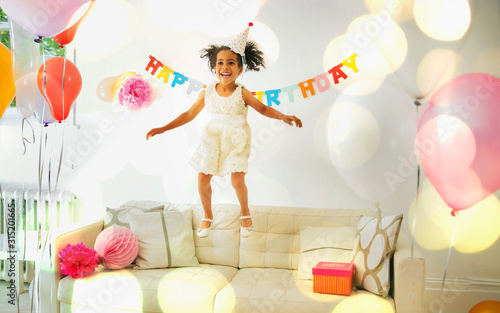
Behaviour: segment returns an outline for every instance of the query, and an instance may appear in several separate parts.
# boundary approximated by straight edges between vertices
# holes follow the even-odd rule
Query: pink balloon
[[[65,1],[43,0],[0,0],[0,6],[5,13],[27,31],[36,36],[43,37],[51,37],[60,33],[72,26],[86,11],[81,11],[80,16],[73,17],[78,10],[85,4],[90,4],[91,0],[77,0]]]
[[[102,231],[98,236],[95,243],[94,248],[97,252],[98,262],[107,268],[114,269],[120,269],[125,267],[132,263],[138,254],[138,240],[134,233],[129,228],[122,226],[114,225]]]
[[[500,114],[500,79],[492,75],[479,73],[472,73],[457,77],[448,82],[435,92],[429,102],[429,106],[425,109],[420,118],[418,128],[418,138],[420,161],[423,169],[428,178],[443,199],[453,211],[463,210],[469,208],[495,192],[500,188],[500,163],[497,158],[500,153],[500,124],[497,119]]]

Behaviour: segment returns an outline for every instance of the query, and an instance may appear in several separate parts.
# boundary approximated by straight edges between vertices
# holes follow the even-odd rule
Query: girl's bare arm
[[[154,128],[149,131],[146,136],[146,140],[154,136],[181,126],[193,120],[201,111],[204,107],[205,89],[200,94],[198,98],[192,106],[185,112],[181,114],[171,122],[162,127]]]
[[[260,101],[256,98],[255,98],[251,92],[244,88],[243,89],[243,98],[246,104],[253,108],[258,112],[263,115],[267,117],[281,120],[292,126],[294,122],[296,127],[302,127],[302,123],[300,119],[292,115],[286,115],[278,111],[271,107],[265,105]]]

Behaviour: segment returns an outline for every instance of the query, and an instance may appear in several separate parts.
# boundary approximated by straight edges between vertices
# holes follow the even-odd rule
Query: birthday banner
[[[279,96],[283,94],[287,94],[289,102],[295,102],[293,91],[300,89],[303,99],[313,96],[317,94],[316,90],[321,93],[327,90],[333,84],[339,84],[340,79],[347,79],[348,75],[341,68],[345,66],[354,72],[358,72],[356,61],[357,54],[355,53],[343,61],[326,72],[305,81],[278,89],[273,89],[262,91],[252,92],[260,101],[270,106],[280,104]],[[170,82],[170,86],[174,88],[187,83],[187,88],[186,92],[189,96],[193,92],[199,91],[207,85],[173,70],[154,57],[150,55],[150,60],[145,70],[153,76],[160,80],[162,79],[165,84]],[[172,73],[172,80],[170,78]]]

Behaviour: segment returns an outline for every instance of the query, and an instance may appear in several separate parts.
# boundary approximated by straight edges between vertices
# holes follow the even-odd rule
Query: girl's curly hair
[[[246,66],[245,71],[260,71],[261,68],[265,68],[265,63],[263,53],[259,48],[256,42],[252,41],[247,41],[245,49],[245,64]],[[215,69],[217,62],[217,55],[220,51],[227,50],[231,50],[228,46],[224,45],[216,45],[212,44],[205,48],[200,51],[200,58],[207,58],[211,72],[215,73]],[[241,67],[243,64],[242,56],[236,53],[238,61],[238,65]]]

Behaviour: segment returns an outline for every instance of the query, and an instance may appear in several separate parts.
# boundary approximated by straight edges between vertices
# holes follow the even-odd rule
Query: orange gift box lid
[[[327,262],[320,262],[312,268],[312,274],[315,275],[336,276],[337,277],[351,277],[353,273],[354,267],[354,263]]]

